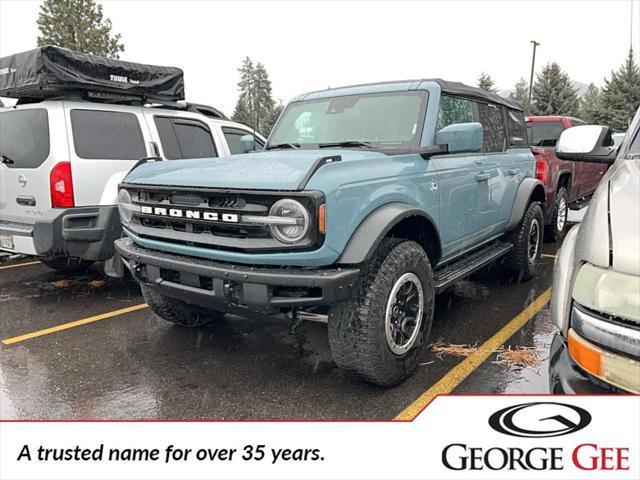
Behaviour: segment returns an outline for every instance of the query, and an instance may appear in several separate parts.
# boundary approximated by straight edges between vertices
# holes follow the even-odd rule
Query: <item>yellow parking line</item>
[[[2,344],[9,345],[25,341],[31,339],[65,330],[87,324],[125,314],[144,309],[149,306],[145,303],[124,308],[75,321],[48,328],[32,332],[11,338],[3,339]]]
[[[549,258],[556,258],[556,255],[550,254],[543,254],[545,253],[541,254],[542,257]]]
[[[42,262],[38,261],[30,261],[32,262],[27,262],[9,265],[4,266],[0,266],[0,270],[15,268],[32,265],[40,264]]]
[[[538,297],[519,314],[500,330],[484,343],[473,353],[451,370],[399,414],[394,419],[408,421],[412,420],[438,395],[452,392],[455,388],[475,370],[498,348],[502,345],[548,303],[551,295],[550,287]]]

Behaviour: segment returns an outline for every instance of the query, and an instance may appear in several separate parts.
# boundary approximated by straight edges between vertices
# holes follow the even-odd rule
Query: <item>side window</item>
[[[76,109],[72,109],[70,114],[75,150],[79,158],[88,159],[134,160],[144,158],[146,154],[144,140],[137,116],[134,113]]]
[[[174,130],[171,118],[167,117],[156,117],[154,119],[164,154],[165,158],[170,159],[183,159],[179,144],[177,136]]]
[[[506,109],[507,119],[508,117],[509,137],[509,146],[519,146],[528,147],[528,138],[525,120],[523,112],[515,110]]]
[[[474,102],[463,98],[445,95],[441,95],[436,130],[437,131],[449,125],[460,123],[469,123],[477,121],[474,111]]]
[[[176,117],[169,117],[155,116],[154,121],[159,134],[164,156],[168,159],[210,158],[217,157],[217,153],[211,133],[207,125],[200,121],[186,118]]]
[[[222,128],[226,140],[230,150],[231,154],[241,154],[242,152],[240,146],[240,140],[243,136],[248,135],[252,135],[252,133],[250,132],[238,129],[226,127]],[[264,146],[264,142],[254,135],[255,141],[256,149],[261,150]]]
[[[571,119],[570,122],[572,127],[575,126],[579,126],[587,124],[583,121],[576,119]]]
[[[478,114],[479,120],[483,127],[484,152],[488,153],[495,152],[503,152],[506,148],[506,135],[502,109],[492,104],[478,103]]]

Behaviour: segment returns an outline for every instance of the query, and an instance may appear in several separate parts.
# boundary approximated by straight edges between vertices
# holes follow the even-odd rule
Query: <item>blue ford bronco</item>
[[[260,316],[284,311],[294,318],[313,316],[326,320],[331,351],[337,365],[360,379],[384,386],[396,385],[412,374],[427,346],[433,319],[435,295],[468,275],[494,262],[509,276],[525,281],[534,275],[541,251],[545,190],[534,171],[535,160],[529,148],[523,112],[519,104],[479,89],[437,79],[368,84],[308,93],[293,99],[279,118],[264,150],[222,158],[144,163],[130,172],[119,188],[119,209],[126,236],[116,242],[117,251],[141,287],[147,303],[157,315],[176,324],[194,327],[219,319],[225,313]]]

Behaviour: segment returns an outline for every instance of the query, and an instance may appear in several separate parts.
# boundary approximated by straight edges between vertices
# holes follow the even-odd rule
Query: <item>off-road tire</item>
[[[423,248],[415,242],[399,239],[384,239],[373,256],[363,267],[357,286],[348,299],[331,307],[328,322],[328,336],[330,348],[337,366],[356,378],[381,386],[388,387],[399,384],[414,372],[424,353],[432,327],[434,304],[434,287],[433,276],[429,260]],[[418,334],[411,348],[403,355],[397,355],[392,352],[387,342],[385,328],[385,315],[389,296],[399,278],[406,273],[414,273],[422,285],[424,302],[422,321]]]
[[[523,218],[515,229],[505,235],[504,240],[514,245],[514,248],[502,259],[501,268],[503,275],[512,278],[516,278],[520,281],[530,280],[535,274],[542,250],[544,220],[541,205],[536,202],[532,202],[528,206]],[[533,259],[530,259],[529,245],[529,238],[534,222],[537,222],[538,240],[538,248]]]
[[[80,272],[88,270],[95,262],[83,260],[82,259],[60,256],[61,257],[40,258],[41,263],[54,270],[61,272]]]
[[[554,200],[550,222],[548,225],[545,225],[545,240],[551,242],[556,242],[562,240],[567,230],[568,199],[568,195],[566,190],[564,187],[560,187],[557,192]],[[564,213],[564,223],[562,229],[558,229],[558,220],[561,213],[559,209],[561,205],[564,205],[565,212]]]
[[[221,320],[224,314],[220,312],[189,304],[183,301],[158,293],[148,286],[141,285],[142,294],[146,302],[155,314],[167,321],[183,327],[194,328],[198,327]]]

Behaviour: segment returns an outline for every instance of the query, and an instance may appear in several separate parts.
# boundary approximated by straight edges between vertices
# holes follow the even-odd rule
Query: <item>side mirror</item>
[[[246,134],[248,135],[243,135],[240,139],[240,149],[242,153],[247,153],[255,150],[256,146],[255,137],[250,134]]]
[[[443,128],[436,133],[436,144],[440,145],[444,144],[448,145],[448,153],[477,152],[481,152],[483,148],[483,132],[482,125],[476,121],[469,123],[461,123],[449,125]]]
[[[611,164],[615,161],[618,151],[618,147],[614,146],[612,138],[612,129],[604,126],[588,125],[584,125],[569,128],[563,131],[558,140],[556,148],[556,156],[561,159],[572,161]]]

